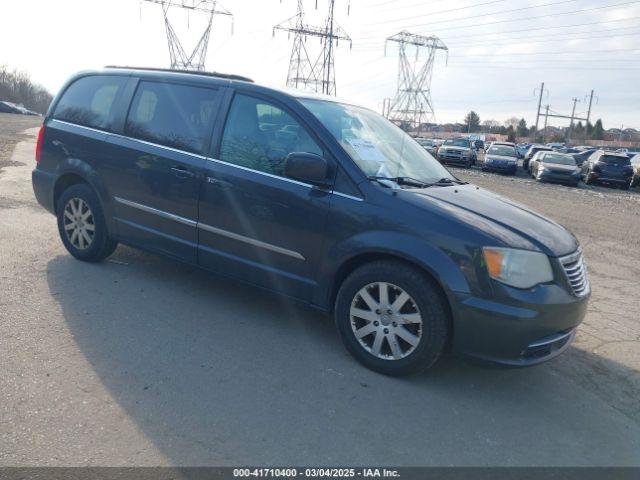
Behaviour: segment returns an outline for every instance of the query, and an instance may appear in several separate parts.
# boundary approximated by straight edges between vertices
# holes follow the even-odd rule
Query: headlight
[[[483,254],[488,273],[494,279],[511,286],[518,288],[530,288],[538,284],[553,281],[553,274],[548,257],[544,253],[522,250],[505,248],[483,247]]]

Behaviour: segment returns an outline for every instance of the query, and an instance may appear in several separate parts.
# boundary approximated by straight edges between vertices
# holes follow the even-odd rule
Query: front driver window
[[[322,156],[322,150],[299,123],[283,110],[264,100],[240,94],[237,94],[234,98],[226,123],[220,150],[220,160],[234,164],[274,175],[283,176],[285,159],[289,153],[296,152],[314,153]]]

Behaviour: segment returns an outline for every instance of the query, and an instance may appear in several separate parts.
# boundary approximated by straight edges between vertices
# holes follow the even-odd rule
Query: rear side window
[[[149,82],[140,82],[129,111],[125,129],[125,134],[132,137],[185,151],[196,153],[201,153],[204,143],[210,132],[215,111],[217,91],[213,89],[173,84]]]
[[[64,93],[56,107],[53,118],[72,123],[99,129],[110,130],[111,126],[109,123],[113,106],[118,95],[128,79],[122,77],[102,75],[104,76],[95,76],[83,77],[75,81]]]
[[[630,165],[630,159],[626,157],[613,156],[609,155],[604,155],[600,158],[600,162],[610,165],[615,166],[621,166]]]

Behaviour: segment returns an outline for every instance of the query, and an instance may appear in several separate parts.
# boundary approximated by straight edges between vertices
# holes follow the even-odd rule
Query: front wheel
[[[59,233],[64,245],[71,255],[80,260],[91,262],[99,262],[111,255],[117,246],[117,242],[113,241],[109,236],[101,204],[96,194],[88,184],[75,184],[63,192],[57,203],[57,220]]]
[[[415,267],[394,261],[380,261],[364,265],[353,272],[343,283],[338,294],[335,310],[335,318],[338,330],[348,351],[363,365],[382,374],[400,376],[419,373],[431,367],[441,356],[445,348],[448,336],[449,314],[445,299],[433,280]]]

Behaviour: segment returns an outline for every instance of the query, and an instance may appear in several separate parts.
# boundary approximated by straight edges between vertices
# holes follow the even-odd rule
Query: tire
[[[118,244],[109,236],[101,203],[93,189],[88,184],[76,184],[71,186],[63,192],[57,202],[56,209],[58,229],[62,241],[68,252],[77,259],[89,262],[100,262],[113,253]]]
[[[335,319],[338,331],[346,348],[361,364],[374,371],[391,376],[403,376],[421,373],[435,364],[445,349],[448,340],[449,312],[445,298],[431,278],[413,266],[395,261],[376,261],[358,268],[345,279],[338,293],[335,306]],[[395,312],[391,315],[375,314],[375,305],[388,306]],[[387,286],[388,304],[380,296],[381,289],[380,282]],[[357,339],[356,332],[363,327],[372,332]],[[373,306],[362,296],[363,291],[370,292],[369,299]],[[367,318],[352,315],[353,312],[362,312]],[[399,292],[403,292],[409,297],[402,301]],[[378,355],[374,354],[377,342]],[[396,300],[402,303],[394,306]],[[404,326],[402,318],[406,319]]]

